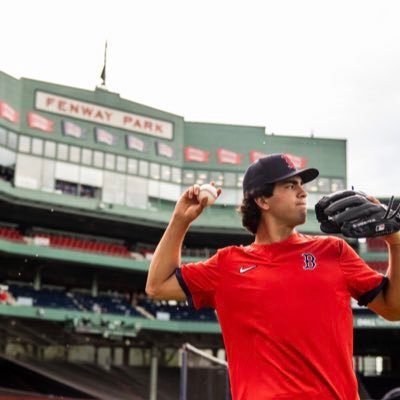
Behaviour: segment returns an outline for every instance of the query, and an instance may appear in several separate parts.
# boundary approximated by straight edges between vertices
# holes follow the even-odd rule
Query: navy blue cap
[[[261,188],[267,184],[271,184],[295,176],[300,176],[304,184],[315,179],[319,175],[319,171],[315,168],[299,169],[296,168],[293,162],[287,154],[280,153],[278,154],[272,154],[259,159],[251,165],[250,165],[245,173],[243,181],[243,191],[244,193]]]

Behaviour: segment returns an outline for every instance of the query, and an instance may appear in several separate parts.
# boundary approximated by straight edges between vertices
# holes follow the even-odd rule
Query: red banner
[[[303,157],[297,156],[289,153],[285,153],[285,156],[288,157],[291,162],[295,168],[300,169],[305,168],[307,164],[307,159]],[[268,155],[269,154],[258,152],[260,151],[249,151],[249,156],[251,163],[253,163],[258,160],[258,159]]]
[[[300,169],[305,168],[307,164],[307,159],[302,157],[298,156],[288,153],[284,154],[291,160],[295,167],[295,168]]]
[[[19,118],[19,114],[15,109],[5,102],[1,100],[0,101],[0,117],[8,120],[14,123],[17,123]]]
[[[226,149],[220,148],[218,149],[217,150],[217,159],[220,164],[229,164],[240,165],[242,162],[241,157],[243,156],[240,154]]]
[[[54,121],[48,119],[38,114],[32,112],[28,112],[27,115],[28,127],[40,130],[47,132],[51,132],[53,131]]]
[[[259,152],[260,151],[250,151],[249,154],[250,162],[253,163],[259,159],[265,156],[267,156],[267,154]]]
[[[197,162],[202,163],[208,163],[209,161],[209,152],[207,151],[192,147],[188,146],[189,147],[185,147],[184,151],[185,161]]]

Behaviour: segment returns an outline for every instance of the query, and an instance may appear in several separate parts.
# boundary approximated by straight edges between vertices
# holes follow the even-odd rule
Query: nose
[[[298,196],[301,198],[306,198],[308,194],[307,193],[302,185],[299,185],[299,189]]]

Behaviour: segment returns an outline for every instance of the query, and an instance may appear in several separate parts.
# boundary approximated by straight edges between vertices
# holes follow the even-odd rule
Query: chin
[[[301,225],[305,223],[307,219],[307,215],[305,214],[301,216],[300,217],[298,220],[298,221],[297,225]]]

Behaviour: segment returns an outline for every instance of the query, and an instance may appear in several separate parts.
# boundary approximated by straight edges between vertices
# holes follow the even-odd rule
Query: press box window
[[[57,158],[60,160],[68,160],[68,146],[65,144],[58,144],[57,149]]]
[[[36,155],[42,155],[43,153],[43,141],[42,139],[34,138],[32,140],[32,153]]]
[[[335,178],[331,179],[331,191],[334,192],[339,190],[343,190],[345,188],[344,181],[343,179],[333,179]]]
[[[162,165],[161,168],[161,179],[164,181],[170,181],[171,179],[171,167],[164,165]]]
[[[7,133],[6,129],[5,129],[1,127],[0,128],[0,145],[6,145],[7,141]]]
[[[19,144],[19,150],[20,152],[29,153],[30,151],[31,142],[31,138],[26,136],[21,135],[20,137]]]
[[[328,193],[330,190],[330,180],[331,179],[322,177],[317,179],[318,191],[319,192]]]
[[[152,179],[156,179],[156,180],[160,179],[160,165],[155,163],[150,163],[150,176]]]
[[[94,157],[93,162],[95,167],[103,168],[104,166],[104,153],[98,151],[94,151],[93,155]]]
[[[211,181],[214,181],[217,187],[218,186],[223,186],[224,184],[224,176],[222,172],[217,172],[213,171],[215,172],[211,172],[210,177]]]
[[[9,131],[8,134],[8,142],[7,140],[8,147],[12,148],[13,149],[17,149],[17,134]]]
[[[227,172],[225,172],[224,175],[224,186],[229,187],[235,187],[236,181],[236,177],[235,173]]]
[[[121,156],[117,156],[116,161],[116,167],[117,171],[122,172],[126,172],[126,169],[127,161],[126,157]]]
[[[69,157],[70,161],[74,163],[80,163],[80,148],[75,146],[71,146],[70,148],[70,152]]]
[[[181,169],[174,167],[173,167],[171,172],[172,174],[172,182],[179,183],[179,185],[182,181],[181,172],[182,172]]]
[[[49,141],[45,141],[44,148],[44,153],[45,157],[51,158],[55,158],[56,156],[56,144],[53,142]]]
[[[190,185],[194,183],[195,177],[195,172],[192,170],[184,170],[183,172],[182,183],[186,185]]]
[[[244,178],[244,174],[238,174],[237,177],[237,181],[236,186],[240,188],[242,188],[243,178]]]
[[[82,149],[82,164],[89,165],[93,164],[92,163],[92,150],[88,149]]]
[[[139,162],[139,175],[142,176],[147,177],[149,174],[149,163],[147,161],[141,160]]]
[[[318,185],[316,180],[310,182],[305,184],[304,187],[307,192],[318,192]]]
[[[112,154],[107,154],[106,152],[105,157],[105,168],[107,169],[114,170],[115,168],[115,156]]]
[[[197,171],[196,174],[196,183],[200,185],[201,185],[208,182],[208,180],[209,176],[207,171]]]
[[[128,173],[134,175],[136,175],[138,172],[138,161],[135,159],[128,159]]]

